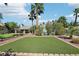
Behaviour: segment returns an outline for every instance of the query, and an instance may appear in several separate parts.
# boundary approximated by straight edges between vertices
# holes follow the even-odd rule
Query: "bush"
[[[36,29],[36,25],[34,25],[30,28],[30,32],[34,34]]]
[[[46,24],[46,26],[47,34],[50,35],[52,31],[52,22],[49,22],[49,20]]]
[[[79,28],[74,32],[74,36],[75,35],[79,36]]]
[[[72,42],[75,43],[79,44],[79,38],[74,38],[73,37]]]
[[[55,35],[61,35],[65,33],[65,29],[62,23],[54,23],[52,27],[53,27],[53,31],[55,32]]]
[[[17,34],[0,34],[0,39],[4,39],[13,37]]]
[[[67,31],[71,39],[72,38],[74,37],[72,36],[78,32],[77,30],[77,27],[71,26],[69,26]]]

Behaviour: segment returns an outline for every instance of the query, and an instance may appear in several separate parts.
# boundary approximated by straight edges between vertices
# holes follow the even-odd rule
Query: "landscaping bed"
[[[62,39],[72,39],[68,36],[64,35],[59,35],[58,37]]]
[[[64,42],[53,37],[28,37],[21,39],[14,42],[12,42],[8,44],[6,44],[2,46],[0,46],[0,51],[5,51],[7,49],[12,48],[15,52],[19,52],[32,53],[46,53],[51,54],[49,53],[56,54],[79,54],[79,49],[76,48]]]
[[[10,38],[15,36],[17,34],[0,34],[0,39]]]
[[[9,40],[7,39],[12,38],[16,36],[16,34],[0,34],[0,41]]]
[[[18,34],[12,33],[8,34],[0,34],[0,41],[2,41],[6,40],[10,38],[21,36],[23,36],[23,34],[17,33]]]

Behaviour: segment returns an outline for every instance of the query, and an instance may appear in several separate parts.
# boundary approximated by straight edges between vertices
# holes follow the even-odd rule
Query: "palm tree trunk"
[[[32,35],[34,33],[33,30],[35,29],[32,29]],[[33,26],[33,19],[32,21],[32,28]]]
[[[38,13],[36,16],[36,33],[38,36],[38,30],[39,32],[38,25]]]
[[[74,26],[76,26],[77,20],[77,14],[76,12],[75,19]]]

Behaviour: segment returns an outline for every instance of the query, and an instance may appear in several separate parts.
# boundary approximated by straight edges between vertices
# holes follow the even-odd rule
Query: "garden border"
[[[79,47],[73,44],[62,39],[57,37],[58,36],[53,36],[56,38],[72,46],[79,49]]]

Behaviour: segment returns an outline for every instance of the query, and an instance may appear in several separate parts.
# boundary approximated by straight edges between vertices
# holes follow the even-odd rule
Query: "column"
[[[25,34],[25,30],[23,30],[23,34]]]

